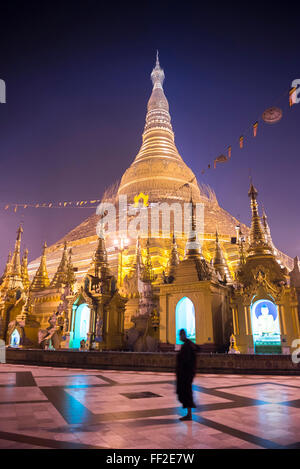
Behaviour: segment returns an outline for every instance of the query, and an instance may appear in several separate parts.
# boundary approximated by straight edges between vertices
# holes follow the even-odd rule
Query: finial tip
[[[249,193],[248,191],[248,196],[252,199],[256,199],[258,194],[258,192],[254,186],[252,181],[251,180],[250,186]]]

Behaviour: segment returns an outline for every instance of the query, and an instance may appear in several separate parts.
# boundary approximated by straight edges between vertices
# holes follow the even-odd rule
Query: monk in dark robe
[[[179,419],[183,421],[188,420],[192,420],[192,411],[191,409],[196,407],[193,399],[192,386],[192,382],[194,377],[196,373],[196,346],[186,337],[186,333],[184,329],[181,329],[179,333],[180,340],[184,343],[181,348],[177,355],[176,371],[177,385],[176,391],[178,396],[178,400],[182,403],[183,408],[187,408],[187,415]]]

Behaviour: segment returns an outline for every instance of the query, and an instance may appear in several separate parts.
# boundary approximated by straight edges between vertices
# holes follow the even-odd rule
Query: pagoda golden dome
[[[169,105],[163,89],[164,71],[161,69],[157,53],[156,64],[151,74],[153,88],[151,96],[148,102],[145,128],[144,128],[142,145],[132,164],[125,172],[121,180],[118,192],[118,195],[127,195],[128,202],[132,202],[136,195],[142,193],[149,195],[149,200],[152,202],[171,199],[172,200],[190,201],[191,193],[195,202],[200,201],[201,197],[196,178],[193,172],[184,162],[176,148],[169,110]]]

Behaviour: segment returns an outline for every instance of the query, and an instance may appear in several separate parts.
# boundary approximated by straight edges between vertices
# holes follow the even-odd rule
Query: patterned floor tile
[[[263,401],[270,403],[277,403],[299,399],[300,396],[298,387],[289,387],[288,382],[284,385],[273,383],[267,384],[262,383],[249,386],[245,385],[233,387],[229,387],[225,388],[226,392],[237,394],[236,395],[255,399]]]
[[[300,376],[209,375],[199,374],[194,379],[194,396],[198,408],[194,410],[193,421],[183,422],[178,419],[185,413],[177,399],[174,373],[70,369],[62,368],[13,365],[0,365],[0,449],[7,448],[107,448],[208,449],[239,448],[243,449],[266,448],[300,447],[300,400],[298,390],[300,383]],[[140,397],[129,400],[128,395]]]

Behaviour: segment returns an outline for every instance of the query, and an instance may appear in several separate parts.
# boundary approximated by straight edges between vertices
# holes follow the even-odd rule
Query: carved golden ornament
[[[255,275],[256,281],[260,284],[264,283],[265,279],[266,281],[266,276],[264,272],[261,270],[259,270]]]
[[[139,202],[142,198],[143,203],[143,206],[146,207],[149,205],[148,200],[149,199],[149,195],[145,195],[144,193],[140,192],[139,195],[135,196],[134,199],[134,206],[137,207],[139,206]]]

